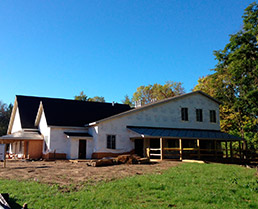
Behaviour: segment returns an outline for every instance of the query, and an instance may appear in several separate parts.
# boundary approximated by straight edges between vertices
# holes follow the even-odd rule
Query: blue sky
[[[229,40],[229,35],[241,30],[243,10],[253,1],[244,0],[203,0],[137,1],[129,0],[75,1],[51,0],[17,1],[1,1],[0,6],[0,100],[6,103],[14,102],[15,95],[27,95],[66,98],[71,99],[83,90],[89,97],[104,96],[107,102],[120,102],[127,93],[131,97],[138,86],[159,83],[163,84],[169,80],[181,82],[188,93],[196,85],[199,77],[209,74],[216,64],[213,54],[214,50],[222,49]]]

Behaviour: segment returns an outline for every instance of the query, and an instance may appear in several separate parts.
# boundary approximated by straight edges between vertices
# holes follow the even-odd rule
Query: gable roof
[[[122,113],[105,118],[94,122],[90,124],[87,125],[89,126],[93,126],[99,123],[112,119],[119,117],[139,111],[158,105],[169,102],[175,100],[181,99],[188,96],[195,94],[200,94],[206,97],[219,104],[221,104],[222,103],[209,95],[201,91],[194,91],[189,93],[188,93],[172,97],[168,98],[144,105],[140,107],[135,108]]]
[[[46,117],[47,123],[50,126],[74,126],[83,127],[85,124],[111,116],[131,109],[129,105],[119,104],[115,103],[114,105],[111,103],[91,102],[63,99],[40,97],[25,96],[17,95],[16,98],[19,111],[20,115],[21,123],[22,128],[35,128],[35,123],[36,117],[39,109],[40,103],[42,103]]]

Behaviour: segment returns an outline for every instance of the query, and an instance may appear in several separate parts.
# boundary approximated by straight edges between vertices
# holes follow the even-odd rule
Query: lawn
[[[27,201],[29,208],[125,208],[201,208],[258,208],[258,180],[255,169],[250,169],[235,165],[211,164],[203,164],[185,163],[175,167],[173,167],[161,174],[150,174],[134,176],[108,182],[99,183],[95,186],[85,183],[78,192],[73,185],[62,187],[58,185],[47,185],[36,182],[8,180],[0,180],[0,192],[6,192],[10,193],[11,200],[21,205]]]

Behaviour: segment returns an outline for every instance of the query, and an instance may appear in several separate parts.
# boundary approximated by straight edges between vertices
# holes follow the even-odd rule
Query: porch
[[[24,131],[20,131],[0,137],[0,143],[3,144],[9,144],[8,150],[6,150],[9,158],[20,159],[38,159],[42,157],[43,143],[43,137],[38,131],[34,130],[22,130]]]
[[[188,159],[226,161],[241,160],[245,158],[245,150],[246,144],[244,140],[238,137],[233,136],[219,131],[186,129],[153,128],[147,127],[138,127],[128,126],[129,129],[141,135],[138,137],[134,137],[130,138],[135,142],[135,153],[141,156],[150,158],[152,160],[179,160]]]

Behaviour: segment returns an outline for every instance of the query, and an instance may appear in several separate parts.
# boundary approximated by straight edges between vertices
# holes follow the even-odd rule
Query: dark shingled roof
[[[129,105],[115,103],[114,106],[110,103],[92,102],[62,99],[40,97],[24,96],[16,95],[19,110],[22,128],[34,128],[35,121],[36,117],[39,107],[41,100],[42,102],[48,125],[57,126],[77,126],[82,127],[86,124],[100,120],[122,112],[127,111],[131,109]]]
[[[127,128],[137,133],[145,136],[146,137],[155,137],[160,138],[158,137],[171,138],[176,138],[189,139],[193,138],[198,139],[208,139],[227,140],[243,140],[242,138],[225,133],[220,131],[212,130],[208,130],[190,129],[186,129],[166,128],[146,127],[128,126],[127,126]]]

